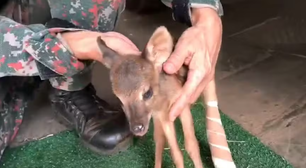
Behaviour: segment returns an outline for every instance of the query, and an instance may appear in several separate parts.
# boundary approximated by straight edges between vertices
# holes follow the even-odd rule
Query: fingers
[[[177,116],[179,116],[182,111],[186,106],[189,102],[190,97],[191,97],[197,88],[200,83],[204,73],[198,70],[189,70],[188,77],[188,78],[183,88],[181,95],[172,107],[170,113],[170,120],[173,121],[175,120]]]
[[[190,63],[190,66],[186,83],[184,84],[181,95],[172,107],[170,113],[170,120],[174,121],[175,119],[181,112],[184,108],[190,101],[190,99],[193,94],[196,90],[203,79],[206,73],[203,65],[204,59],[205,56],[201,55],[203,54],[202,52],[198,52],[198,53],[194,55]]]
[[[199,97],[202,93],[202,92],[205,87],[204,88],[201,82],[200,86],[197,87],[197,88],[191,97],[190,96],[189,103],[191,104],[195,103]]]
[[[207,71],[205,76],[203,80],[201,81],[200,85],[199,85],[194,93],[189,100],[189,103],[195,103],[199,97],[203,92],[203,91],[207,86],[214,78],[215,74],[215,70],[213,68],[212,71]]]
[[[205,86],[208,84],[202,84],[204,83],[208,83],[206,81],[200,84],[200,85],[196,90],[189,100],[189,104],[190,102],[191,104],[196,102],[199,97],[202,93],[205,88]]]
[[[184,63],[187,56],[191,55],[191,54],[185,44],[184,40],[180,39],[176,45],[175,49],[171,55],[168,59],[163,65],[164,70],[166,73],[171,74],[176,73],[181,67]]]

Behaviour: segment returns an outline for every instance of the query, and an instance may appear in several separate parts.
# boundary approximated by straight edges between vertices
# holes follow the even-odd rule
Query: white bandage
[[[216,101],[210,101],[205,104],[208,104],[206,105],[210,107],[214,107],[218,108],[218,102]]]
[[[206,117],[207,119],[212,121],[217,122],[221,125],[222,125],[222,122],[220,118],[216,118]]]
[[[223,150],[229,151],[227,152],[231,152],[230,151],[229,147],[225,146],[217,145],[212,143],[208,143],[212,146]]]
[[[236,166],[234,162],[233,161],[229,161],[217,158],[212,157],[214,158],[212,158],[215,168],[236,168]]]

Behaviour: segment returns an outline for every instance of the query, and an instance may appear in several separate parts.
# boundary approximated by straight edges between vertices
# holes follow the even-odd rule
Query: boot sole
[[[108,155],[106,156],[114,155],[118,154],[127,150],[133,143],[133,136],[131,135],[129,135],[121,141],[121,142],[117,144],[115,148],[111,149],[102,149],[97,148],[85,141],[81,139],[82,144],[87,148],[91,150],[97,154],[102,155]],[[70,130],[74,130],[74,128],[70,122],[64,118],[61,114],[56,111],[55,113],[55,117],[59,123],[66,127]],[[55,109],[54,107],[53,109]]]
[[[110,156],[115,155],[128,150],[128,149],[133,143],[133,137],[131,136],[129,136],[127,137],[119,143],[118,143],[114,149],[108,150],[102,150],[95,147],[86,142],[87,141],[82,140],[83,145],[96,153],[100,155],[105,155]]]

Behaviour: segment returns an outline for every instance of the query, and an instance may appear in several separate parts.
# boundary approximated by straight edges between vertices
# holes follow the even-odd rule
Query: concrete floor
[[[306,118],[306,49],[302,47],[306,41],[306,25],[301,8],[305,6],[303,0],[296,0],[292,3],[277,1],[258,0],[253,2],[244,0],[223,0],[225,14],[223,18],[224,30],[223,44],[217,68],[217,77],[218,93],[222,110],[229,116],[253,134],[261,139],[263,143],[269,146],[276,152],[284,157],[297,168],[306,168],[306,126],[304,122]],[[39,139],[47,135],[57,133],[66,129],[55,121],[46,96],[47,84],[39,94],[37,99],[32,103],[25,116],[25,120],[13,146],[20,145],[30,141]],[[185,27],[171,20],[171,12],[167,11],[158,14],[141,16],[126,11],[120,19],[120,23],[117,30],[127,36],[141,49],[157,26],[166,25],[175,37],[178,37]],[[111,103],[117,103],[116,98],[111,94],[107,72],[100,64],[94,68],[93,82],[97,89],[99,95]]]

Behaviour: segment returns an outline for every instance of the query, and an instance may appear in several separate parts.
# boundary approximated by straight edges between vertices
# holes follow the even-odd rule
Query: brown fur
[[[168,117],[171,106],[177,98],[186,79],[187,75],[187,71],[186,67],[182,67],[176,75],[167,75],[162,70],[162,65],[169,57],[173,49],[173,40],[166,28],[162,26],[156,29],[149,41],[144,51],[141,55],[137,55],[121,56],[106,46],[102,39],[98,38],[98,44],[101,50],[103,57],[102,63],[110,69],[110,75],[113,92],[121,101],[123,105],[123,109],[129,121],[131,130],[136,136],[142,136],[147,133],[151,117],[153,117],[154,127],[154,137],[156,145],[155,154],[155,168],[160,168],[162,164],[162,154],[167,141],[176,167],[183,168],[184,166],[183,156],[177,142],[175,132],[174,123],[170,121]],[[197,140],[195,136],[193,120],[189,107],[186,107],[179,117],[182,123],[185,141],[185,148],[193,161],[195,168],[203,168]],[[147,91],[151,89],[153,94]]]

